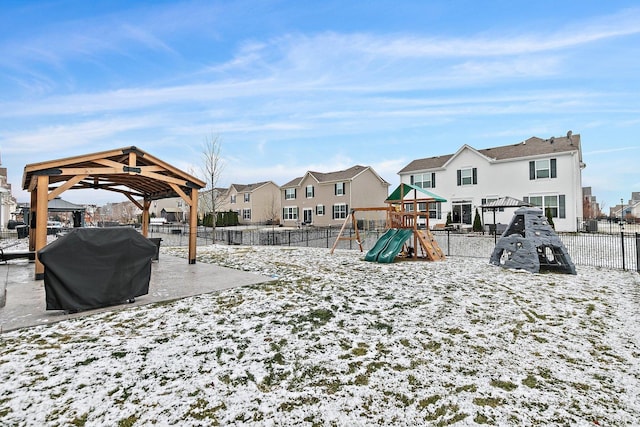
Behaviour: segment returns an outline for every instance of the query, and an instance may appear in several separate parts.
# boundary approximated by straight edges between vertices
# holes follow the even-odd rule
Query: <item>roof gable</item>
[[[273,181],[264,181],[262,182],[255,183],[249,184],[231,184],[230,188],[232,188],[236,190],[236,192],[240,193],[253,192],[268,184],[272,182]]]
[[[486,155],[472,147],[466,144],[464,144],[457,152],[452,155],[451,156],[443,165],[443,167],[446,167],[457,158],[462,155],[465,151],[467,151],[471,152],[484,159],[485,161],[490,162],[495,159],[488,158]]]

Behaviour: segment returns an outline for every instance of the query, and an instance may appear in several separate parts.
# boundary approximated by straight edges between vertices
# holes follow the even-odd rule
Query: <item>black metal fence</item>
[[[590,232],[569,233],[559,232],[557,234],[567,248],[574,264],[606,268],[636,271],[640,272],[640,232],[620,232],[606,233],[601,231],[596,233]],[[331,249],[336,241],[341,228],[335,227],[305,227],[298,229],[284,229],[279,227],[256,229],[244,229],[236,227],[219,228],[215,229],[215,243],[231,245],[255,245],[311,247]],[[444,253],[449,256],[477,257],[489,259],[495,246],[496,237],[490,234],[457,232],[449,230],[433,230],[433,235]],[[340,240],[336,248],[358,250],[361,242],[364,251],[370,250],[384,232],[384,228],[360,230],[358,242],[353,229],[345,229],[343,233],[344,240]],[[174,227],[151,231],[151,237],[160,237],[156,233],[163,233],[164,245],[188,245],[188,226],[180,227]],[[197,237],[198,245],[207,245],[213,243],[212,230],[199,227]]]
[[[575,264],[606,268],[627,270],[640,272],[640,231],[622,231],[606,233],[601,226],[597,232],[557,233]],[[270,227],[258,229],[248,229],[240,227],[218,227],[215,231],[215,240],[211,228],[199,227],[197,233],[197,244],[201,246],[214,243],[232,245],[303,246],[330,249],[334,245],[340,231],[340,227],[304,227],[297,229],[286,229],[278,227]],[[494,248],[496,236],[488,234],[456,232],[449,230],[433,230],[433,235],[441,248],[447,256],[477,257],[489,259]],[[155,225],[150,227],[149,238],[162,238],[161,246],[188,246],[189,225]],[[368,251],[377,241],[384,232],[382,228],[366,228],[358,233],[361,240],[357,240],[353,229],[346,228],[343,233],[344,240],[340,240],[336,247],[340,249],[358,250],[361,242],[364,251]],[[18,237],[14,230],[0,234],[3,246],[7,245],[12,246]]]

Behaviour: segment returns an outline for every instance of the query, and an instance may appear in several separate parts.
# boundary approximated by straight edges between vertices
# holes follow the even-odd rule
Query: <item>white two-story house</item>
[[[286,226],[298,226],[302,224],[320,226],[333,226],[342,225],[349,214],[351,208],[362,207],[376,207],[385,206],[384,202],[388,195],[389,183],[379,176],[371,167],[357,165],[345,170],[326,173],[307,171],[304,176],[295,178],[281,187],[282,207],[282,224]],[[385,216],[383,211],[379,215],[383,220]]]
[[[431,226],[446,223],[447,214],[451,214],[452,222],[462,228],[471,227],[477,209],[482,214],[481,205],[505,196],[522,200],[551,211],[556,231],[576,231],[578,227],[578,218],[582,218],[583,205],[581,171],[585,166],[582,160],[580,136],[568,132],[567,136],[544,139],[533,137],[516,144],[484,149],[477,149],[465,144],[456,153],[414,160],[398,172],[401,182],[417,185],[445,198],[448,202],[429,207]],[[496,223],[509,224],[513,214],[512,208],[496,212]],[[493,213],[484,215],[485,224],[493,224]]]

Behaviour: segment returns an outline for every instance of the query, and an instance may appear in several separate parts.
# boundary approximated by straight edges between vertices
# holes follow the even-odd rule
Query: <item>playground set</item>
[[[330,252],[333,253],[340,240],[355,240],[359,246],[361,252],[364,252],[359,228],[357,214],[362,212],[381,211],[386,212],[386,219],[385,232],[367,253],[364,259],[371,262],[390,263],[396,260],[425,260],[432,261],[443,260],[445,256],[429,229],[429,211],[420,211],[416,208],[421,205],[428,207],[428,203],[447,202],[445,199],[417,186],[402,183],[385,201],[386,207],[374,207],[352,208],[344,223]],[[354,232],[352,236],[343,236],[345,230],[350,221]]]

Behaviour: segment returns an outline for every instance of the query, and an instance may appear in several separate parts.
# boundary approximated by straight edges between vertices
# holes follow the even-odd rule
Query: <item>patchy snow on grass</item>
[[[331,256],[326,249],[229,246],[199,247],[198,260],[268,275],[273,282],[180,300],[90,316],[50,325],[4,333],[0,337],[0,420],[6,425],[284,425],[473,425],[477,424],[562,425],[632,425],[640,420],[640,280],[637,273],[580,267],[577,275],[531,274],[488,265],[488,260],[453,257],[441,262],[367,263],[360,252],[339,250]],[[163,252],[186,257],[186,248],[162,248]]]

